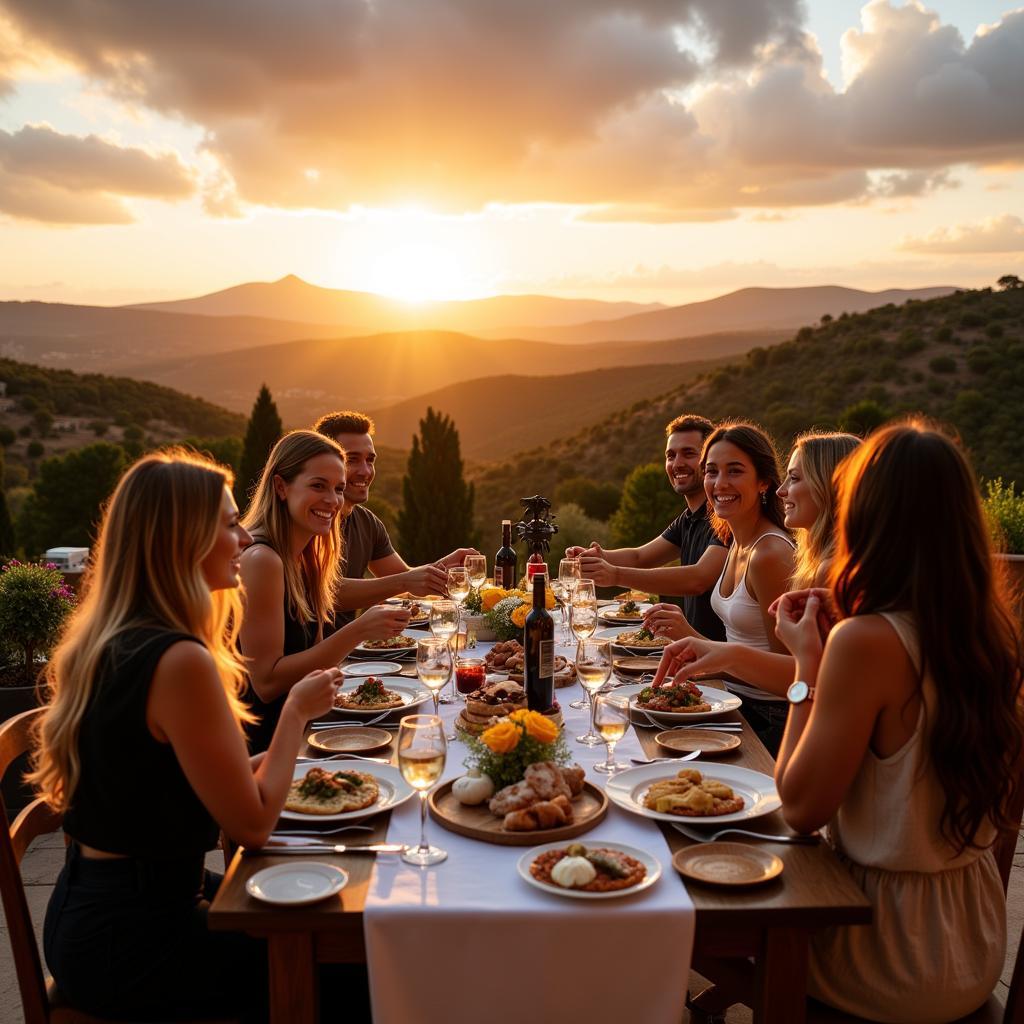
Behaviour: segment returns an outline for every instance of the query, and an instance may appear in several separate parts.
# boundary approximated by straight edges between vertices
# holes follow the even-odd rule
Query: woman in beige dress
[[[830,578],[834,608],[828,592],[814,589],[786,594],[777,604],[777,632],[797,659],[789,716],[775,772],[786,820],[800,832],[828,826],[829,840],[874,905],[871,926],[825,929],[812,943],[810,994],[842,1011],[882,1022],[941,1022],[955,1020],[984,1003],[1000,975],[1005,953],[1004,893],[990,846],[999,829],[1014,829],[1004,813],[1016,782],[1013,770],[1021,745],[1018,700],[1021,683],[1021,646],[1018,628],[998,584],[976,484],[965,458],[951,441],[924,423],[913,422],[880,429],[846,460],[838,474],[837,551]]]

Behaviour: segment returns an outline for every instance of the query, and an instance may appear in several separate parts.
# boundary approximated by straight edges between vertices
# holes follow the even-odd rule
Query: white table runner
[[[521,1024],[532,1021],[580,1020],[592,1024],[641,1020],[646,1024],[677,1024],[683,1015],[696,912],[679,876],[671,866],[669,849],[657,825],[611,806],[604,821],[579,839],[583,842],[617,841],[647,850],[662,864],[662,877],[649,889],[634,896],[587,902],[538,891],[518,876],[515,863],[529,847],[497,846],[453,834],[428,817],[428,840],[449,852],[445,863],[422,869],[404,864],[396,856],[377,857],[364,912],[364,929],[375,1024],[477,1024]],[[579,685],[555,691],[565,717],[567,742],[573,757],[586,769],[587,780],[603,787],[604,776],[592,770],[605,757],[605,746],[590,748],[574,742],[588,727],[588,713],[567,707],[584,693]],[[392,814],[387,840],[416,844],[419,838],[418,796]],[[464,774],[465,745],[454,741],[449,746],[444,780]],[[632,729],[616,748],[617,760],[643,754]],[[442,705],[442,714],[449,732],[461,705]],[[480,656],[493,645],[479,644]],[[546,842],[541,831],[535,845]]]

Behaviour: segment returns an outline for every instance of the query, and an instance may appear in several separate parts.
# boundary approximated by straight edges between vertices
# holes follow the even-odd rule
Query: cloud
[[[941,253],[993,253],[1024,252],[1024,220],[1017,216],[1007,214],[991,218],[979,224],[960,225],[954,229],[941,228],[920,239],[906,239],[901,245],[902,250]]]
[[[82,137],[62,134],[45,125],[26,126],[13,133],[0,130],[0,210],[12,216],[62,224],[127,223],[134,219],[122,199],[129,196],[174,200],[190,196],[196,189],[192,174],[174,153],[153,154],[138,148],[120,146],[93,135]]]
[[[1010,13],[968,42],[915,0],[895,8],[890,0],[871,0],[862,12],[862,25],[843,36],[845,89],[831,87],[815,40],[803,32],[801,0],[453,0],[190,0],[147,5],[130,0],[0,0],[23,37],[73,65],[120,100],[203,126],[205,155],[221,167],[220,183],[206,194],[207,209],[235,216],[240,204],[329,209],[423,203],[441,210],[475,209],[490,203],[550,202],[594,205],[590,219],[656,222],[726,216],[741,208],[774,208],[917,196],[953,184],[947,169],[955,164],[1020,160],[1024,151],[1024,11]]]

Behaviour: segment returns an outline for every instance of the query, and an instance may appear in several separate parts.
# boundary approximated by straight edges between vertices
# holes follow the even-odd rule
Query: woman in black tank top
[[[311,670],[338,665],[360,641],[397,636],[410,619],[408,610],[381,606],[370,609],[353,622],[334,629],[335,594],[342,581],[340,515],[345,484],[344,451],[333,441],[313,431],[292,431],[279,440],[269,457],[243,522],[255,539],[242,557],[241,570],[245,587],[246,613],[239,639],[249,674],[248,701],[258,720],[246,729],[255,752],[266,748],[290,688]]]
[[[142,1021],[241,1013],[246,1020],[260,1020],[266,1011],[265,948],[247,936],[208,932],[205,911],[220,879],[204,870],[205,853],[215,847],[219,828],[246,847],[264,844],[285,801],[305,720],[328,709],[340,675],[336,670],[313,673],[291,689],[270,748],[258,765],[250,762],[239,726],[249,716],[239,698],[245,672],[234,651],[241,610],[237,595],[240,553],[250,538],[238,522],[228,471],[193,453],[179,450],[143,457],[122,478],[104,516],[87,591],[47,669],[53,698],[43,718],[31,779],[42,797],[63,815],[69,853],[47,909],[43,940],[47,963],[63,996],[78,1009],[106,1017]]]

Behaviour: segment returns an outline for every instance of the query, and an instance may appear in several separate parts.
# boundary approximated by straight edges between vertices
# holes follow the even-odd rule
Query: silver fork
[[[298,762],[318,761],[323,761],[339,759],[353,759],[382,764],[391,764],[390,759],[377,757],[373,757],[351,753],[341,752],[335,754],[319,756],[306,756],[304,755],[296,757]]]
[[[271,834],[271,838],[278,838],[292,836],[320,836],[335,835],[346,832],[353,831],[373,831],[375,826],[363,825],[348,825],[328,830],[277,830]]]
[[[692,840],[703,843],[711,842],[727,834],[739,835],[757,838],[778,843],[803,844],[816,844],[820,839],[820,834],[816,832],[806,835],[795,834],[787,835],[778,835],[763,833],[737,828],[726,828],[710,833],[705,833],[679,823],[673,823],[673,827],[683,835]]]
[[[396,708],[389,709],[378,715],[370,719],[362,720],[357,722],[349,721],[342,721],[334,722],[328,721],[312,722],[312,728],[353,727],[362,727],[372,725],[383,720],[395,711],[401,709]]]
[[[699,757],[702,751],[698,749],[680,757],[666,756],[651,758],[645,758],[631,757],[630,760],[634,763],[639,765],[666,762],[681,762],[693,760]]]

